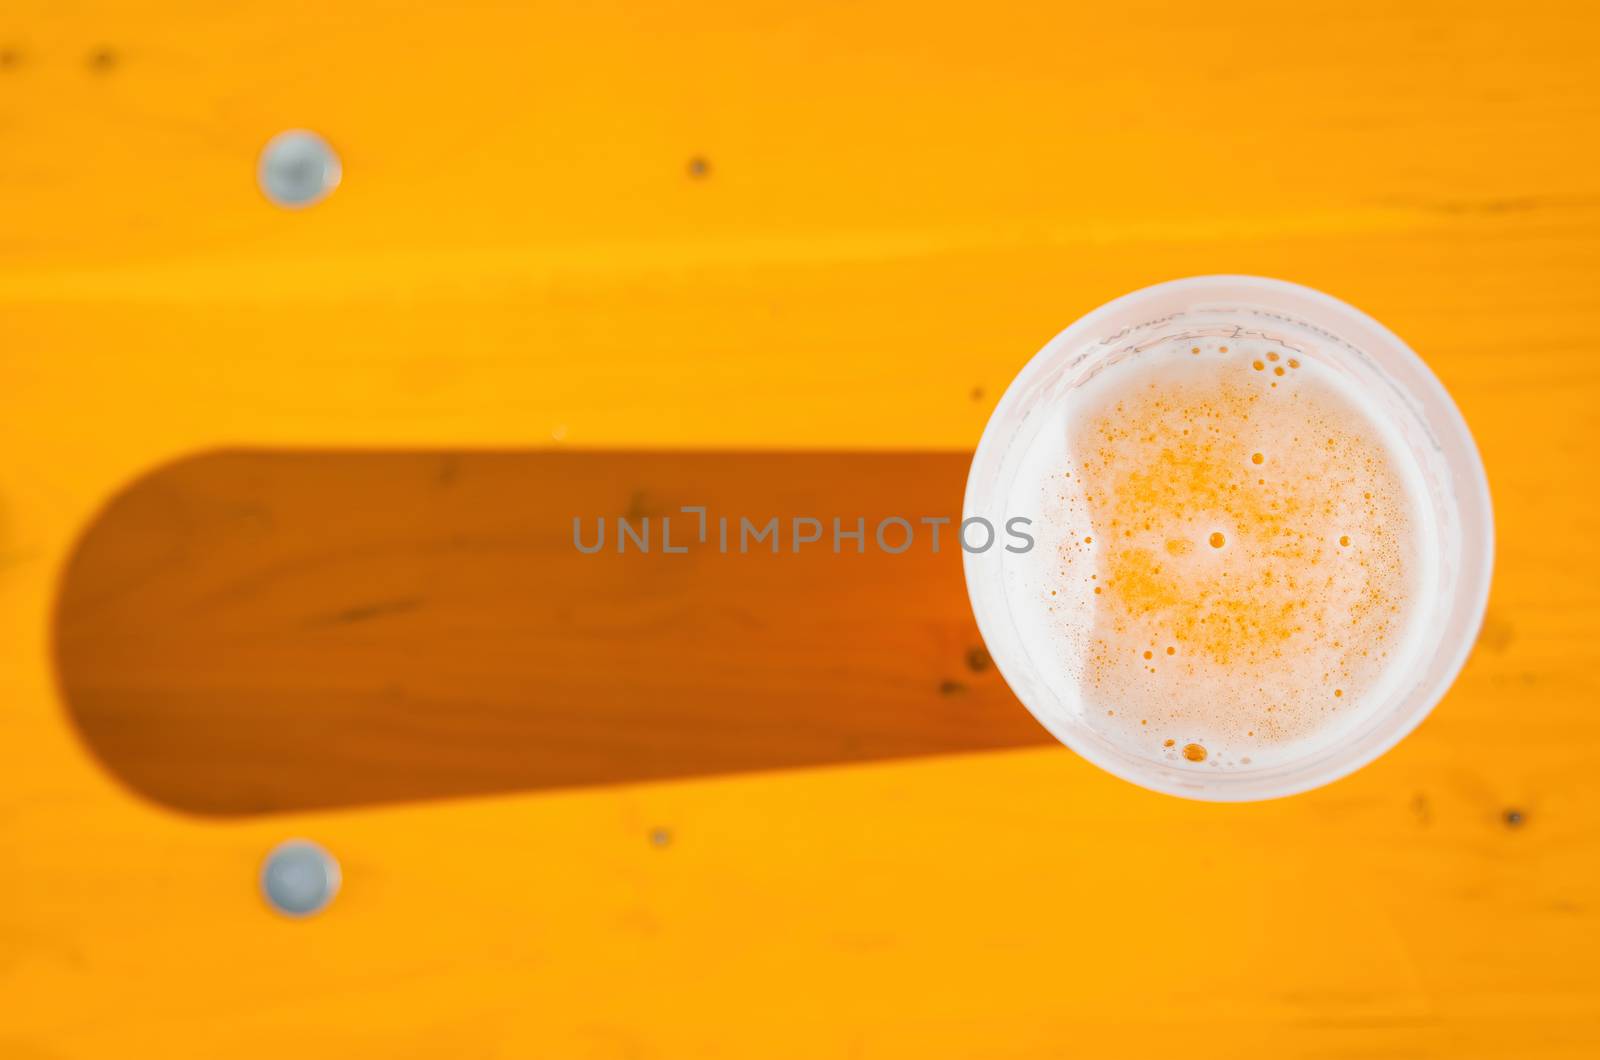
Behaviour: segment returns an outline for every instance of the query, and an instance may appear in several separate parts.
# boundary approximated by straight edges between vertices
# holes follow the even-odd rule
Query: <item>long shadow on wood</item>
[[[160,468],[118,495],[86,532],[65,573],[55,617],[56,662],[65,704],[88,746],[117,778],[160,805],[203,815],[245,815],[1011,748],[1049,741],[991,668],[968,610],[954,530],[968,457],[960,453],[222,451]],[[872,527],[896,514],[912,523],[918,536],[901,555],[879,549]],[[617,552],[616,516],[652,522],[651,552]],[[779,518],[780,551],[763,540],[739,552],[739,516],[758,526]],[[793,552],[792,518],[820,519],[823,539]],[[847,530],[866,519],[865,554],[848,538],[832,552],[833,517]],[[606,548],[586,555],[573,545],[576,515],[587,547],[606,518]],[[923,517],[949,517],[936,554]],[[729,552],[719,551],[718,516],[730,517]],[[662,551],[662,518],[670,522],[676,554]],[[700,543],[698,515],[683,506],[707,508],[707,541]],[[885,542],[898,548],[903,532],[889,527]]]

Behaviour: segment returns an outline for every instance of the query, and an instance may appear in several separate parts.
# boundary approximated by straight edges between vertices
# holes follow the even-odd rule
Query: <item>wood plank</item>
[[[321,1058],[1056,1057],[1588,1059],[1600,1053],[1600,498],[1585,485],[1600,462],[1600,10],[1577,0],[1038,4],[533,3],[12,3],[0,13],[0,1057],[24,1060]],[[1445,381],[1480,441],[1498,511],[1498,563],[1485,636],[1453,690],[1415,735],[1346,781],[1281,803],[1207,807],[1139,792],[1055,747],[201,820],[145,798],[88,754],[57,683],[52,625],[72,550],[110,497],[167,461],[224,446],[414,452],[582,448],[956,452],[970,449],[1004,383],[1051,334],[1106,299],[1160,279],[1226,270],[1281,276],[1337,294],[1399,331]],[[316,837],[341,858],[346,887],[327,913],[303,924],[273,918],[253,891],[261,854],[290,834]],[[255,152],[291,125],[321,130],[343,154],[346,183],[315,210],[275,211],[254,188]]]

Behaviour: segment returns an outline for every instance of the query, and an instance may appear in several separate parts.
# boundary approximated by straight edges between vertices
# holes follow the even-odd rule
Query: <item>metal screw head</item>
[[[342,166],[338,156],[321,136],[306,130],[289,130],[274,136],[263,149],[258,164],[258,183],[264,195],[273,202],[286,208],[304,208],[325,199],[339,185],[342,175]]]
[[[265,900],[277,911],[291,917],[306,917],[321,911],[332,901],[340,886],[341,874],[338,862],[319,845],[307,840],[294,839],[282,843],[269,853],[263,864],[260,883]]]

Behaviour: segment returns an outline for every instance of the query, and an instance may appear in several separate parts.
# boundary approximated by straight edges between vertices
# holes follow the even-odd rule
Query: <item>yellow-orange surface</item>
[[[1600,16],[1581,2],[930,4],[45,3],[15,0],[0,11],[0,1058],[22,1060],[116,1057],[1587,1057],[1600,1053],[1600,506],[1588,482],[1600,458]],[[1385,759],[1331,788],[1276,803],[1213,807],[1140,792],[1057,748],[232,821],[188,819],[131,797],[91,760],[65,721],[50,669],[49,614],[69,547],[111,492],[162,460],[223,443],[377,447],[948,448],[973,444],[995,397],[1026,357],[1079,313],[1144,283],[1201,272],[1252,272],[1304,282],[1354,302],[1408,338],[1456,396],[1481,445],[1498,511],[1498,573],[1480,646],[1437,713]],[[317,838],[344,862],[345,892],[322,917],[291,923],[267,913],[252,887],[260,854],[288,834]],[[273,132],[317,128],[342,152],[346,182],[328,202],[295,214],[269,207],[253,186],[254,155]]]

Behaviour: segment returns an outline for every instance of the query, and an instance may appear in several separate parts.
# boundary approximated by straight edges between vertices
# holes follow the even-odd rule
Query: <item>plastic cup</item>
[[[969,472],[963,514],[1003,525],[1007,518],[1031,513],[1005,511],[1019,463],[1052,406],[1106,363],[1160,337],[1232,325],[1271,336],[1288,322],[1315,332],[1321,340],[1303,354],[1355,381],[1404,442],[1422,474],[1428,495],[1419,502],[1433,508],[1433,539],[1418,542],[1438,555],[1437,583],[1419,588],[1423,643],[1384,701],[1370,704],[1360,724],[1293,759],[1261,767],[1209,768],[1136,755],[1108,740],[1085,721],[1082,705],[1053,690],[1021,639],[1007,594],[1004,549],[964,554],[968,595],[990,655],[1017,697],[1052,734],[1082,757],[1117,776],[1151,790],[1202,800],[1245,801],[1287,796],[1329,783],[1376,759],[1414,729],[1445,694],[1472,649],[1484,613],[1493,565],[1493,518],[1486,476],[1469,428],[1441,383],[1407,344],[1377,321],[1340,300],[1297,284],[1257,277],[1224,275],[1189,278],[1155,285],[1118,298],[1074,322],[1033,357],[1006,390],[985,428]]]

